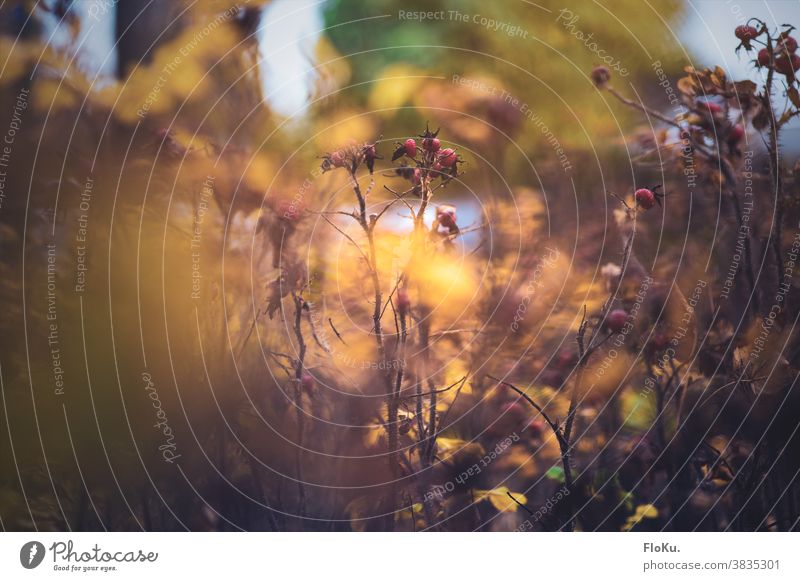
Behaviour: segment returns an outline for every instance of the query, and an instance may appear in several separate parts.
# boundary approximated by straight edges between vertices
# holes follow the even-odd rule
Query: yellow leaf
[[[499,512],[516,512],[520,506],[509,496],[510,490],[505,485],[491,490],[476,490],[476,501],[488,500]],[[519,493],[511,493],[518,502],[525,505],[527,501],[526,495]]]
[[[651,504],[643,504],[637,506],[634,514],[629,516],[622,530],[630,530],[642,520],[646,518],[652,519],[657,518],[659,514],[657,508]]]
[[[437,446],[438,450],[441,454],[452,453],[467,445],[466,441],[460,439],[454,438],[439,437],[436,441]]]
[[[678,89],[684,94],[689,95],[695,95],[696,92],[695,87],[696,86],[694,80],[690,77],[684,77],[678,80],[677,85]]]
[[[377,447],[383,435],[383,430],[382,426],[376,425],[370,429],[366,430],[363,435],[363,441],[366,448],[371,448]]]
[[[448,461],[456,455],[466,454],[476,459],[485,455],[485,449],[477,442],[469,442],[456,438],[439,437],[436,441],[438,455],[442,461]]]

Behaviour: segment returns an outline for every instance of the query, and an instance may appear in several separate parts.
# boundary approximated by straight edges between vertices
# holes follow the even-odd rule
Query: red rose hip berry
[[[795,53],[798,47],[798,42],[792,37],[784,34],[782,34],[777,47],[778,52],[791,54]]]
[[[634,196],[637,204],[641,207],[646,210],[652,208],[656,202],[656,198],[654,192],[649,189],[645,188],[641,188],[636,191]]]
[[[746,25],[740,25],[735,28],[735,36],[739,39],[743,41],[747,42],[754,39],[758,36],[758,30],[752,26]]]
[[[784,55],[775,59],[775,70],[780,73],[788,77],[793,77],[796,71],[800,71],[800,57],[796,54],[792,54],[790,55]]]
[[[423,138],[422,146],[426,151],[435,152],[439,150],[441,146],[441,143],[439,139],[434,137]]]
[[[449,148],[445,148],[439,152],[439,163],[444,167],[451,167],[457,163],[458,157],[456,153],[453,149]]]
[[[723,111],[721,106],[715,103],[708,101],[703,102],[703,106],[711,115],[715,116],[722,115]]]
[[[618,332],[622,330],[626,323],[628,318],[628,313],[622,309],[617,309],[610,312],[606,320],[606,325],[609,330],[613,332]]]
[[[742,125],[738,124],[732,126],[728,135],[728,139],[730,143],[734,144],[739,142],[745,136],[745,131]]]
[[[333,151],[329,156],[329,160],[332,166],[336,168],[344,167],[346,164],[345,156],[339,151]]]

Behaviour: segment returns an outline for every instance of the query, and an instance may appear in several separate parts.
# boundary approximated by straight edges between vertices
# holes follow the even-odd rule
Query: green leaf
[[[556,481],[560,483],[565,483],[565,476],[563,468],[559,466],[554,466],[549,468],[546,473],[546,477]]]

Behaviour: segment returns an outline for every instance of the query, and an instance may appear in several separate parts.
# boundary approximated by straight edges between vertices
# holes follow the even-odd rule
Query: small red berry
[[[736,124],[731,127],[728,137],[729,142],[734,144],[739,142],[745,136],[745,131],[742,125]]]
[[[417,151],[417,145],[414,139],[409,138],[405,141],[404,145],[405,153],[408,157],[415,158]]]
[[[793,77],[796,71],[800,70],[800,57],[796,54],[792,54],[790,55],[784,55],[775,59],[775,70],[780,73],[788,77]]]
[[[783,33],[777,47],[778,51],[782,53],[795,53],[798,47],[798,43],[794,38]]]
[[[330,162],[333,167],[344,167],[346,162],[345,163],[345,158],[343,154],[339,151],[335,151],[330,154],[329,158]]]
[[[458,157],[456,153],[453,149],[449,148],[445,148],[439,152],[439,161],[443,167],[452,167],[458,161]]]
[[[759,34],[757,29],[751,26],[747,25],[740,25],[735,28],[735,33],[736,37],[745,42],[755,39]]]
[[[447,228],[452,228],[456,226],[456,221],[457,217],[456,212],[456,207],[451,205],[444,204],[437,207],[436,211],[438,220],[441,225]]]
[[[651,208],[655,205],[656,201],[655,194],[649,189],[645,188],[641,188],[635,191],[635,199],[637,204],[641,207],[646,210]]]
[[[503,414],[510,414],[514,416],[520,416],[524,415],[526,411],[523,405],[516,401],[511,401],[504,404],[501,409],[502,409]]]
[[[662,332],[656,332],[652,338],[652,343],[653,347],[657,350],[662,350],[668,345],[669,341],[669,337]]]
[[[314,379],[311,374],[307,373],[303,373],[301,377],[301,386],[304,391],[309,392],[313,389],[315,383]]]
[[[622,309],[617,309],[610,312],[606,320],[606,327],[613,332],[618,332],[622,330],[626,323],[628,318],[628,313]]]
[[[769,66],[771,60],[769,51],[765,48],[759,51],[757,57],[757,61],[760,66]]]
[[[289,222],[293,222],[300,219],[304,210],[303,204],[300,201],[291,199],[283,199],[278,201],[274,207],[278,218]]]
[[[529,423],[527,427],[533,436],[538,436],[542,435],[545,431],[545,423],[541,419],[533,418]]]
[[[715,103],[709,101],[705,101],[702,105],[711,115],[716,116],[722,114],[722,107]]]
[[[577,362],[577,354],[574,350],[566,349],[562,349],[558,354],[556,360],[556,365],[561,369],[573,367]]]
[[[422,144],[423,148],[427,151],[435,152],[439,150],[441,146],[441,143],[439,139],[434,137],[430,137],[428,138],[424,138]]]

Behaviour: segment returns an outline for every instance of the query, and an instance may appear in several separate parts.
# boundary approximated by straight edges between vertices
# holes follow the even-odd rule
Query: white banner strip
[[[203,579],[238,579],[257,574],[266,579],[298,579],[407,581],[425,571],[425,578],[474,579],[515,579],[521,575],[564,579],[595,578],[600,573],[604,579],[768,579],[800,579],[799,536],[792,533],[594,533],[588,534],[526,533],[91,533],[5,533],[0,536],[0,573],[3,579],[97,578],[118,580],[173,579],[178,575],[201,574]]]

